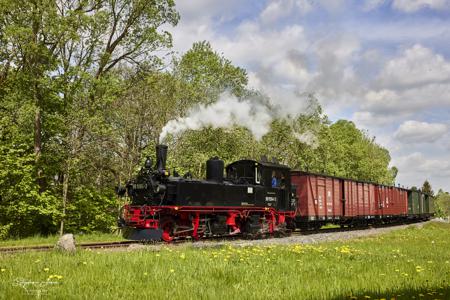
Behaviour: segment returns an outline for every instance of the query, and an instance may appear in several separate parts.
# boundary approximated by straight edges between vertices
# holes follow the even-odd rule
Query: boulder
[[[56,249],[59,250],[66,252],[74,253],[76,250],[75,239],[73,235],[74,234],[63,234],[65,235],[61,236],[55,246]]]

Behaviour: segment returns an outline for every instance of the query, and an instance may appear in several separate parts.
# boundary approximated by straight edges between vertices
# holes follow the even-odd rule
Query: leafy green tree
[[[450,217],[450,194],[440,189],[437,194],[434,200],[435,210],[435,215],[438,217],[446,218]]]
[[[20,139],[29,143],[31,135],[34,151],[36,177],[40,194],[49,193],[62,199],[62,212],[61,233],[63,229],[66,203],[72,194],[70,182],[75,186],[86,183],[89,187],[103,184],[108,171],[104,168],[98,169],[98,165],[106,165],[112,153],[105,151],[106,136],[110,134],[108,115],[103,113],[115,95],[118,83],[111,73],[120,63],[138,64],[143,61],[155,63],[159,60],[154,56],[155,50],[171,47],[171,35],[160,28],[163,24],[177,24],[178,16],[172,0],[159,0],[151,2],[139,0],[59,1],[45,0],[23,1],[0,0],[0,56],[3,60],[0,69],[0,93],[5,101],[1,104],[2,122],[10,127],[2,132],[2,140],[9,139],[6,143],[14,143],[13,140]],[[19,139],[14,132],[22,133]],[[81,167],[89,169],[78,172]],[[96,157],[96,153],[105,154]]]
[[[425,180],[423,184],[422,189],[423,192],[433,196],[434,194],[434,193],[430,184],[428,180]]]
[[[246,93],[246,86],[248,81],[247,74],[245,70],[232,64],[232,62],[213,50],[209,42],[204,41],[194,43],[191,49],[186,52],[179,60],[175,60],[174,75],[183,82],[188,84],[188,88],[185,92],[184,98],[192,103],[201,103],[206,104],[215,102],[220,94],[226,90],[239,97]]]

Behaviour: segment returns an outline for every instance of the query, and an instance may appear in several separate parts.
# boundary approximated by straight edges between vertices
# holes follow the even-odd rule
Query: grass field
[[[450,224],[431,223],[420,229],[413,227],[383,235],[350,241],[326,243],[314,245],[304,245],[235,247],[229,246],[217,248],[196,249],[189,245],[164,247],[159,251],[80,251],[74,255],[58,253],[26,253],[0,256],[0,299],[26,299],[30,298],[63,299],[216,299],[450,299]]]
[[[60,236],[58,235],[52,235],[48,236],[36,236],[20,239],[16,239],[0,240],[0,247],[21,246],[51,245],[54,245],[58,240]],[[75,235],[76,243],[101,242],[120,241],[124,240],[121,235],[116,234],[98,233],[93,233],[89,234],[81,234]]]

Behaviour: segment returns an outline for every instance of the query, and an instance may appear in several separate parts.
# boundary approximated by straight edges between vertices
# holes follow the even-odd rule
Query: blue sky
[[[314,92],[331,120],[350,119],[376,137],[378,142],[390,150],[393,164],[399,168],[398,182],[406,186],[421,185],[425,179],[429,179],[435,190],[442,188],[450,192],[450,0],[298,0],[248,1],[181,0],[176,3],[181,16],[180,24],[172,29],[175,51],[182,53],[189,49],[194,41],[209,40],[214,49],[248,71],[251,86],[264,91],[274,103],[289,107],[290,112],[301,112],[306,101],[301,95],[307,92]]]

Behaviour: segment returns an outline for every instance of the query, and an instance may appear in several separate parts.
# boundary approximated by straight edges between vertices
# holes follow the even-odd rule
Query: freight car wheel
[[[161,227],[161,228],[163,231],[162,235],[162,239],[166,242],[171,242],[174,238],[175,220],[172,218],[165,218],[160,221]]]

